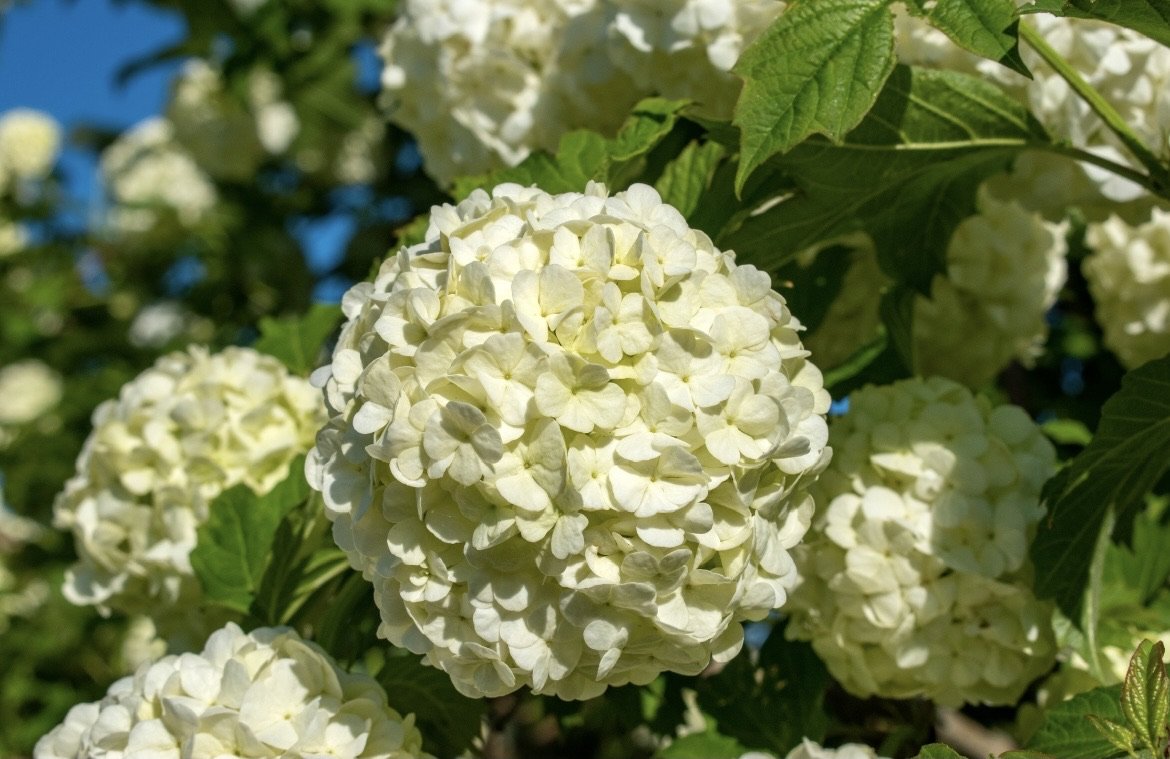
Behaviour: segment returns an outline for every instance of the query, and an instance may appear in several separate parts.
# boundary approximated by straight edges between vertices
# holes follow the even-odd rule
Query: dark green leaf
[[[1082,18],[1103,20],[1135,30],[1165,45],[1170,45],[1170,0],[1071,0],[1064,3],[1060,13],[1067,16]]]
[[[655,184],[655,187],[662,197],[663,201],[672,205],[688,218],[694,213],[710,184],[716,169],[725,154],[723,147],[719,143],[691,141],[675,159],[669,163]]]
[[[747,748],[768,750],[783,756],[805,737],[822,740],[829,723],[822,704],[829,679],[826,669],[807,643],[786,640],[781,628],[773,630],[760,652],[758,664],[753,665],[747,655],[736,657],[716,676],[698,682],[699,707],[717,721],[720,733],[732,737]]]
[[[252,346],[257,350],[276,357],[295,374],[306,376],[316,368],[326,339],[331,335],[341,318],[341,310],[337,305],[315,304],[305,315],[280,319],[270,318],[261,319],[260,326],[261,335]]]
[[[882,321],[887,331],[887,340],[897,353],[906,368],[913,371],[915,364],[913,334],[914,303],[917,296],[909,287],[899,285],[883,294],[880,306]]]
[[[640,101],[623,124],[615,138],[609,141],[606,151],[610,160],[616,162],[628,161],[648,152],[668,135],[676,124],[680,112],[689,102],[685,100],[671,100],[655,97]]]
[[[390,705],[403,714],[414,713],[423,736],[425,751],[440,757],[452,757],[462,754],[480,732],[480,724],[486,708],[486,700],[468,698],[454,689],[449,675],[440,669],[424,665],[419,657],[411,654],[389,658],[378,675],[378,680],[386,689]]]
[[[955,42],[966,49],[991,60],[997,61],[1027,76],[1029,73],[1019,54],[1017,29],[1016,4],[1011,0],[937,0],[931,3],[926,0],[909,0],[908,5],[915,12],[926,17],[932,25],[944,32]]]
[[[260,497],[245,485],[238,485],[224,492],[211,503],[209,520],[198,528],[196,548],[190,554],[191,565],[203,586],[206,601],[247,614],[260,586],[278,528],[285,515],[308,496],[309,487],[303,474],[304,456],[291,462],[288,477],[267,494]]]
[[[1130,603],[1142,606],[1148,603],[1165,584],[1170,572],[1170,524],[1165,524],[1147,511],[1136,515],[1132,532],[1132,544],[1128,546],[1114,544],[1110,546],[1106,567],[1107,578],[1113,582],[1108,597],[1111,603]]]
[[[947,745],[939,743],[935,743],[924,746],[921,750],[916,759],[964,759],[963,756]]]
[[[1123,377],[1121,390],[1106,402],[1097,433],[1087,448],[1045,486],[1044,497],[1049,506],[1049,518],[1041,527],[1031,551],[1037,572],[1036,587],[1039,596],[1053,598],[1070,619],[1078,619],[1089,568],[1083,557],[1090,555],[1108,510],[1115,509],[1119,520],[1128,517],[1170,465],[1170,356],[1147,363]]]
[[[691,735],[673,741],[670,746],[656,754],[656,759],[737,759],[745,752],[745,748],[739,744],[732,738],[715,733],[709,732]]]
[[[874,238],[883,270],[926,294],[934,274],[944,272],[946,248],[955,226],[973,212],[976,189],[985,177],[1007,168],[1015,154],[1026,146],[1047,143],[1047,137],[1026,110],[993,85],[963,74],[898,67],[887,83],[876,105],[861,125],[838,146],[815,138],[768,164],[791,174],[799,191],[773,208],[748,218],[738,229],[720,238],[721,247],[736,249],[740,260],[771,271],[802,250],[864,227]]]
[[[742,55],[734,70],[746,81],[736,107],[734,121],[742,130],[741,161],[736,179],[737,190],[742,189],[748,176],[773,154],[787,152],[813,134],[822,134],[837,142],[865,116],[894,66],[892,16],[888,8],[892,0],[820,0],[794,3]]]
[[[1120,704],[1121,685],[1099,688],[1078,695],[1049,709],[1044,723],[1025,748],[1050,754],[1061,759],[1111,759],[1124,755],[1111,742],[1097,731],[1090,722],[1087,715],[1092,715],[1119,723],[1124,719]]]
[[[1013,750],[1001,754],[995,759],[1058,759],[1047,753],[1026,750]]]

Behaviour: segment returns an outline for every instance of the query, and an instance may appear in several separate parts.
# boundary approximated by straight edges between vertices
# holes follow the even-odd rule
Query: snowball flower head
[[[172,124],[162,118],[151,118],[140,123],[123,134],[102,153],[101,171],[113,205],[109,212],[108,223],[112,232],[124,241],[159,245],[170,244],[183,230],[195,228],[210,215],[217,201],[216,188],[191,157],[176,141]]]
[[[235,181],[249,180],[264,158],[264,150],[257,133],[256,124],[243,98],[238,97],[226,87],[222,74],[204,59],[190,59],[175,84],[167,110],[167,117],[173,128],[176,140],[206,173],[214,177]]]
[[[1170,353],[1170,213],[1154,208],[1149,221],[1134,227],[1115,215],[1103,223],[1089,225],[1085,240],[1092,252],[1083,262],[1083,270],[1096,305],[1096,317],[1104,332],[1104,342],[1128,369]]]
[[[0,427],[26,424],[45,414],[61,401],[63,394],[63,381],[57,372],[41,361],[34,359],[25,359],[0,368]]]
[[[276,359],[246,348],[229,348],[217,354],[197,347],[167,355],[122,388],[118,398],[104,402],[93,413],[93,429],[77,461],[77,472],[56,500],[54,523],[72,531],[80,562],[67,572],[64,593],[71,602],[150,615],[163,626],[175,608],[197,606],[201,591],[189,561],[199,526],[208,519],[210,502],[223,491],[242,482],[257,493],[267,492],[287,476],[290,460],[307,450],[324,416],[318,395],[305,380],[292,376]]]
[[[444,184],[461,174],[479,173],[520,162],[534,149],[554,150],[562,134],[580,127],[611,134],[638,99],[654,94],[695,100],[708,116],[729,118],[740,84],[730,71],[742,51],[786,6],[777,0],[565,0],[405,0],[399,5],[400,17],[386,35],[380,51],[386,63],[381,80],[393,121],[417,136],[428,173]]]
[[[866,744],[848,743],[835,748],[826,748],[807,738],[803,738],[801,744],[793,749],[786,755],[785,759],[884,759],[877,755],[876,750]]]
[[[0,190],[6,184],[6,180],[13,178],[20,180],[35,180],[46,176],[51,170],[56,160],[61,145],[61,131],[56,121],[46,114],[30,109],[18,108],[7,111],[0,118]]]
[[[557,196],[507,183],[433,210],[425,241],[388,258],[373,281],[357,285],[342,299],[347,320],[330,365],[315,373],[333,416],[306,463],[309,481],[322,492],[337,541],[373,584],[383,621],[380,634],[448,672],[461,692],[496,696],[524,686],[566,698],[592,698],[610,685],[648,682],[666,669],[695,675],[710,662],[733,657],[742,644],[741,619],[760,619],[783,602],[796,577],[788,552],[806,532],[812,506],[804,485],[825,461],[827,393],[797,336],[798,324],[763,272],[737,264],[644,184],[610,197],[601,185]]]
[[[369,675],[345,673],[325,651],[286,628],[261,628],[246,634],[233,623],[212,634],[201,653],[169,656],[141,666],[134,675],[115,681],[101,701],[73,706],[62,723],[39,740],[34,749],[34,759],[175,759],[182,757],[279,757],[283,759],[317,759],[324,756],[351,759],[428,759],[412,714],[404,717],[388,706],[384,689]]]
[[[836,679],[855,695],[900,698],[923,696],[948,705],[963,703],[1013,704],[1030,681],[1048,669],[1055,655],[1050,604],[1038,602],[1030,590],[1027,546],[1044,511],[1039,501],[1041,487],[1055,469],[1055,451],[1022,409],[1008,405],[994,407],[951,380],[909,379],[887,386],[866,388],[852,395],[850,411],[834,423],[829,434],[835,457],[815,487],[818,506],[813,538],[795,550],[802,582],[791,597],[789,635],[809,640]]]
[[[1040,352],[1048,331],[1045,314],[1052,307],[1067,277],[1066,242],[1067,223],[1054,224],[1012,200],[999,200],[982,187],[978,196],[979,212],[960,223],[953,233],[946,252],[947,273],[933,280],[930,299],[919,297],[915,303],[913,331],[917,369],[923,374],[945,376],[977,389],[991,381],[1014,359],[1029,364]]]

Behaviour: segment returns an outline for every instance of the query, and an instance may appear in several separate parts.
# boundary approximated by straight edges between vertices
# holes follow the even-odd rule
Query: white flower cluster
[[[64,593],[71,602],[152,615],[162,627],[175,607],[196,605],[201,590],[188,562],[200,525],[208,519],[210,502],[221,492],[242,482],[258,493],[265,493],[286,477],[290,460],[310,447],[313,434],[323,421],[322,403],[307,381],[292,376],[276,359],[245,348],[229,348],[216,355],[197,347],[166,355],[122,389],[118,398],[104,402],[93,413],[93,429],[77,461],[77,472],[54,503],[55,525],[72,531],[80,561],[67,573]]]
[[[1085,239],[1092,252],[1083,263],[1082,268],[1096,305],[1096,317],[1104,332],[1104,342],[1127,368],[1133,368],[1170,353],[1170,213],[1154,208],[1149,221],[1134,227],[1115,215],[1103,223],[1089,225]]]
[[[60,126],[48,115],[31,109],[17,108],[5,112],[0,118],[0,193],[4,192],[11,186],[22,181],[35,181],[48,175],[56,161],[61,142]]]
[[[832,462],[814,487],[819,507],[811,538],[795,550],[801,583],[791,594],[789,635],[809,640],[836,679],[855,695],[900,698],[924,696],[949,706],[967,702],[1014,703],[1029,682],[1049,668],[1055,654],[1050,605],[1036,600],[1028,584],[1027,550],[1034,527],[1045,512],[1039,502],[1040,488],[1055,468],[1055,451],[1022,409],[1008,405],[994,407],[948,379],[909,379],[889,386],[865,388],[852,396],[850,411],[831,426]]]
[[[282,99],[280,80],[269,71],[258,69],[249,74],[248,99],[238,97],[227,88],[221,72],[203,59],[191,59],[176,82],[166,116],[173,126],[175,139],[207,174],[218,179],[240,181],[249,180],[268,154],[280,154],[287,149],[299,130],[299,121],[291,105]]]
[[[461,692],[478,696],[504,694],[525,685],[564,698],[592,698],[610,685],[647,682],[666,669],[695,675],[711,661],[731,658],[742,645],[741,619],[760,619],[783,602],[796,577],[788,551],[803,537],[813,506],[804,488],[825,460],[827,394],[797,335],[799,325],[761,271],[737,264],[644,184],[609,197],[604,187],[592,183],[585,193],[550,194],[512,184],[476,192],[457,206],[434,207],[425,241],[386,260],[374,282],[358,284],[342,300],[347,319],[330,366],[318,371],[333,418],[320,435],[306,467],[310,482],[323,493],[337,541],[373,584],[383,620],[380,634],[448,672]]]
[[[1054,17],[1046,14],[1027,16],[1023,23],[1032,23],[1049,44],[1109,102],[1142,140],[1164,159],[1170,159],[1170,49],[1139,33],[1111,23]],[[1116,160],[1131,162],[1111,132],[1067,82],[1032,53],[1025,58],[1035,77],[1026,84],[1029,105],[1040,120],[1056,136]],[[1131,200],[1144,192],[1138,185],[1103,175],[1099,177],[1102,191],[1113,200]]]
[[[412,714],[404,717],[388,706],[384,689],[368,675],[345,673],[325,651],[286,628],[261,628],[246,634],[233,623],[211,635],[201,653],[167,656],[112,684],[103,700],[71,708],[63,723],[41,738],[34,748],[34,759],[179,759],[183,757],[279,757],[283,759],[428,759]]]
[[[778,0],[558,0],[521,1],[406,0],[399,5],[400,16],[383,41],[381,53],[386,62],[382,78],[393,121],[417,136],[428,173],[447,184],[457,175],[477,173],[521,162],[534,148],[555,149],[560,136],[574,127],[613,132],[636,101],[651,94],[694,99],[710,115],[728,117],[740,85],[730,71],[742,51],[786,5]]]
[[[864,744],[848,743],[835,748],[827,748],[808,738],[803,738],[800,745],[796,746],[786,755],[784,759],[885,759],[878,756],[874,748]],[[742,755],[739,759],[775,759],[774,755],[764,752],[752,751]]]
[[[185,231],[196,228],[209,217],[218,200],[216,188],[193,159],[176,141],[173,124],[163,118],[149,118],[123,134],[102,153],[101,170],[113,205],[108,214],[107,223],[111,233],[125,243],[166,246]]]
[[[935,276],[930,299],[919,297],[915,303],[913,330],[917,370],[926,375],[946,376],[976,389],[993,380],[1014,358],[1028,364],[1039,354],[1047,334],[1046,312],[1054,303],[1067,277],[1066,242],[1067,223],[1054,224],[1012,200],[1001,201],[982,188],[978,197],[979,212],[958,224],[947,246],[947,276]]]
[[[46,414],[60,403],[64,390],[62,379],[58,373],[46,364],[36,359],[25,359],[0,367],[0,449],[5,448],[16,434],[16,429],[25,426]]]

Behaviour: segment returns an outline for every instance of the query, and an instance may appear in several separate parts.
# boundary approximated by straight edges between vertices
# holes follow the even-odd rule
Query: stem
[[[1115,162],[1086,150],[1078,148],[1068,144],[1050,143],[1031,145],[1032,148],[1068,157],[1084,163],[1092,164],[1131,181],[1141,186],[1156,195],[1170,199],[1170,195],[1167,191],[1167,185],[1142,172],[1136,170],[1129,166]]]
[[[1090,107],[1142,165],[1146,168],[1150,175],[1144,186],[1150,186],[1151,181],[1157,188],[1158,195],[1165,192],[1170,178],[1167,168],[1158,158],[1133,132],[1124,119],[1108,101],[1071,66],[1059,53],[1054,50],[1034,28],[1026,24],[1019,24],[1019,34],[1070,86]]]

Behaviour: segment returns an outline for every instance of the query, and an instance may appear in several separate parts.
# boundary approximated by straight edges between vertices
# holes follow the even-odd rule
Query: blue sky
[[[0,112],[23,105],[50,113],[68,129],[83,123],[123,129],[163,109],[169,81],[178,65],[167,65],[141,74],[122,88],[115,85],[115,72],[125,62],[183,38],[186,26],[181,16],[140,3],[115,4],[109,0],[35,0],[30,3],[19,3],[7,11],[0,26]],[[94,187],[94,162],[82,151],[67,148],[61,160],[73,194],[84,199],[92,194]]]
[[[10,7],[0,23],[0,113],[15,107],[30,107],[50,113],[68,130],[83,124],[122,130],[164,109],[170,82],[181,64],[176,62],[149,69],[122,86],[116,85],[116,72],[124,63],[176,42],[186,34],[183,16],[139,2],[117,4],[110,0],[35,0]],[[328,270],[338,261],[354,229],[353,218],[342,213],[321,219],[299,221],[290,230],[305,244],[310,264],[317,271]],[[98,190],[95,159],[90,153],[66,146],[60,162],[72,196],[81,202],[80,218]],[[364,83],[376,82],[379,64],[371,49],[358,51]],[[335,300],[348,282],[326,282],[317,290],[319,299]]]

